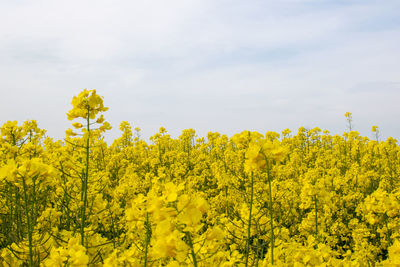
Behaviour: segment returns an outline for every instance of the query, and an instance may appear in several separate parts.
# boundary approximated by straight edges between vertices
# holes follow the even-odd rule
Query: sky
[[[48,136],[61,139],[71,124],[66,115],[71,106],[72,97],[84,89],[96,89],[110,109],[104,115],[114,128],[106,134],[106,141],[120,136],[118,126],[121,121],[128,121],[135,127],[141,127],[144,139],[153,136],[162,125],[174,137],[179,136],[183,129],[194,128],[200,137],[216,131],[229,136],[244,130],[279,132],[289,127],[295,134],[299,127],[328,129],[333,134],[341,134],[347,130],[345,112],[353,112],[353,127],[364,136],[372,137],[371,126],[378,125],[383,139],[390,136],[400,139],[400,0],[275,0],[183,0],[135,1],[73,0],[65,1],[43,0],[0,1],[0,125],[9,120],[37,120],[40,128],[46,129]]]

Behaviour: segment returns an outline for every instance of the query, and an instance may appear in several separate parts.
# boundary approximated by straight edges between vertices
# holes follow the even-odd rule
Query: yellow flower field
[[[72,109],[66,114],[72,125],[66,132],[66,140],[56,140],[46,137],[35,121],[26,121],[22,125],[10,121],[1,126],[0,151],[0,266],[248,266],[400,266],[400,146],[394,138],[379,141],[378,127],[372,127],[377,138],[364,137],[352,129],[351,113],[345,113],[350,130],[339,137],[317,128],[311,129],[300,128],[294,133],[287,129],[280,134],[275,132],[263,133],[244,131],[231,137],[211,132],[204,138],[197,138],[194,129],[185,130],[174,140],[163,127],[147,143],[139,137],[140,129],[133,129],[127,121],[120,124],[121,136],[110,145],[103,140],[105,132],[112,128],[106,120],[107,108],[95,90],[85,90],[72,99]]]

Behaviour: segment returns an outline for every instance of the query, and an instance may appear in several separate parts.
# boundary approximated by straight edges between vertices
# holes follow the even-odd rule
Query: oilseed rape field
[[[352,113],[345,113],[349,128],[343,135],[331,135],[327,130],[299,128],[296,133],[286,129],[281,133],[271,132],[263,133],[244,131],[230,137],[211,131],[206,138],[198,138],[194,129],[184,130],[178,138],[172,138],[163,127],[147,143],[139,137],[140,129],[133,129],[127,121],[120,124],[121,136],[108,145],[104,140],[105,133],[112,127],[106,120],[107,108],[95,90],[85,90],[72,99],[72,109],[66,114],[72,125],[63,140],[55,140],[45,136],[45,130],[39,129],[36,121],[27,121],[22,124],[10,120],[1,126],[0,151],[0,266],[269,266],[400,266],[400,149],[396,139],[379,140],[379,128],[373,127],[376,138],[364,137],[352,129]]]

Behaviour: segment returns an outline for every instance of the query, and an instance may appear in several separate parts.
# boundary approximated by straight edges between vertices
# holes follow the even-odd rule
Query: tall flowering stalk
[[[84,146],[83,147],[85,151],[85,164],[83,172],[81,190],[81,199],[80,222],[81,245],[86,247],[85,244],[85,234],[84,229],[86,225],[87,217],[86,210],[88,206],[88,191],[89,171],[90,151],[92,139],[96,136],[98,137],[104,131],[111,129],[111,127],[109,123],[105,121],[103,115],[96,117],[99,113],[107,111],[109,109],[103,105],[103,98],[96,93],[96,90],[85,90],[78,95],[74,97],[71,103],[73,107],[67,114],[68,120],[83,119],[83,124],[79,122],[76,122],[72,124],[75,129],[81,129]],[[69,128],[66,132],[67,136],[74,136],[79,135]],[[92,128],[90,127],[96,123],[101,126],[97,128]],[[94,120],[96,122],[90,122]]]
[[[259,139],[253,141],[249,146],[248,150],[246,153],[246,158],[245,167],[247,172],[251,172],[252,181],[251,182],[251,192],[253,192],[253,172],[256,171],[267,172],[267,178],[269,193],[270,226],[270,242],[271,264],[274,265],[274,240],[273,211],[272,183],[272,174],[271,176],[272,165],[283,160],[287,153],[285,148],[276,141],[272,141],[264,139]],[[246,267],[248,264],[248,259],[250,240],[251,214],[250,212],[249,223],[248,227],[249,227],[247,244]],[[251,197],[250,209],[251,209],[253,200]]]

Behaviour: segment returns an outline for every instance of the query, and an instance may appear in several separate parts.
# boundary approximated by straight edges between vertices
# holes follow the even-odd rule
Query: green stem
[[[145,248],[145,252],[144,267],[147,267],[148,261],[148,248],[150,243],[151,235],[151,228],[149,220],[149,215],[146,211],[146,220],[145,225],[146,231]]]
[[[191,250],[191,254],[193,261],[193,266],[196,267],[198,266],[196,256],[193,245],[193,240],[192,242],[191,234],[188,232],[186,232],[186,235],[188,239],[189,245]]]
[[[18,216],[14,215],[14,207],[12,202],[13,196],[13,190],[12,185],[8,185],[9,189],[8,194],[9,192],[9,196],[7,199],[6,206],[8,206],[10,210],[9,221],[9,231],[10,233],[14,233],[14,227],[12,223],[14,219],[13,217],[15,217],[15,221],[16,221],[16,217]],[[12,242],[16,242],[16,240],[12,240]],[[17,233],[18,228],[17,226],[16,231]],[[14,204],[17,205],[17,203]]]
[[[317,205],[317,197],[315,194],[314,198],[314,202],[315,214],[315,237],[318,241],[318,220]]]
[[[274,238],[273,219],[273,205],[272,192],[271,177],[270,172],[270,168],[268,165],[267,173],[268,177],[269,191],[270,217],[270,225],[271,231],[270,229],[271,239],[271,260],[272,266],[274,263],[274,256],[273,252],[274,248]]]
[[[249,256],[250,252],[250,246],[251,228],[252,211],[254,192],[254,176],[252,171],[251,175],[250,188],[251,192],[250,193],[249,214],[247,231],[247,236],[246,253],[246,257],[245,266],[247,267],[248,265]]]
[[[23,186],[24,194],[24,200],[25,214],[27,221],[28,243],[29,241],[29,266],[33,266],[33,253],[32,231],[31,218],[29,214],[28,199],[27,192],[27,188],[24,175],[23,177],[22,175]]]
[[[88,112],[86,120],[87,120],[87,132],[88,134],[86,142],[86,163],[84,176],[84,180],[82,186],[82,190],[81,201],[83,201],[83,205],[81,213],[81,242],[82,246],[86,247],[84,243],[84,229],[86,221],[86,217],[87,197],[87,189],[89,174],[89,156],[90,136],[90,117],[89,119],[90,109],[88,105]]]
[[[21,198],[18,188],[15,188],[15,200],[16,205],[15,209],[15,219],[17,223],[17,240],[19,240],[23,239],[24,235],[24,228],[22,220],[22,213],[24,208],[21,207],[21,202],[20,198]]]
[[[388,217],[386,213],[385,212],[384,217],[385,225],[387,229],[387,234],[386,232],[388,242],[390,247],[391,244],[392,245],[391,235],[391,231],[388,226]]]

